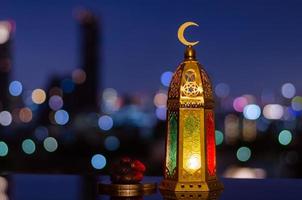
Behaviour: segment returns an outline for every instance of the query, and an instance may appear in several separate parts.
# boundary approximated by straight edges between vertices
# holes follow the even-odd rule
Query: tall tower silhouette
[[[98,79],[99,65],[99,48],[100,42],[99,37],[100,37],[99,33],[98,18],[92,13],[88,11],[81,11],[78,16],[78,20],[80,24],[81,34],[81,67],[86,74],[86,78],[85,82],[77,86],[75,93],[75,99],[73,99],[75,106],[73,109],[76,108],[77,111],[98,111],[98,91],[100,87]]]
[[[8,21],[0,21],[0,33],[1,31],[0,38],[0,88],[1,92],[0,93],[0,108],[2,108],[2,110],[8,109],[9,107],[9,89],[8,91],[9,84],[10,74],[12,62],[11,57],[11,39],[13,27],[12,25],[13,24]]]

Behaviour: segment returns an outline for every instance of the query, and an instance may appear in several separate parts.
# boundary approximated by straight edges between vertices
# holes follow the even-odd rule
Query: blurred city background
[[[177,40],[176,33],[179,25],[188,20],[197,22],[201,27],[187,29],[187,39],[201,41],[196,48],[198,59],[204,65],[212,80],[216,103],[216,136],[218,171],[219,176],[241,178],[301,177],[302,109],[301,65],[302,39],[302,3],[298,1],[252,1],[228,3],[194,0],[171,3],[167,1],[147,1],[143,3],[139,1],[122,2],[104,1],[60,1],[22,2],[2,1],[0,7],[0,171],[47,173],[87,173],[106,174],[110,168],[110,164],[122,156],[126,155],[139,159],[147,165],[147,175],[162,175],[164,147],[167,90],[174,71],[183,58],[184,47]]]

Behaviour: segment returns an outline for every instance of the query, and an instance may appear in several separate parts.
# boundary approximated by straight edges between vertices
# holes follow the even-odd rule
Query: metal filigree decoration
[[[207,74],[204,69],[201,66],[199,67],[202,79],[202,83],[204,88],[204,95],[205,99],[213,101],[213,93],[211,83],[209,78]]]
[[[198,170],[193,173],[187,171],[183,169],[181,171],[181,177],[184,179],[192,181],[200,180],[201,176],[202,176],[201,173],[201,169]]]
[[[180,90],[180,84],[182,72],[183,67],[181,66],[183,65],[180,65],[175,73],[172,78],[170,85],[169,91],[168,93],[168,97],[172,99],[176,99],[179,98],[180,94],[179,96]]]
[[[192,69],[190,69],[185,72],[185,78],[186,82],[184,84],[181,88],[182,88],[182,95],[185,97],[196,97],[202,95],[202,88],[201,84],[197,84],[196,79],[196,72]]]

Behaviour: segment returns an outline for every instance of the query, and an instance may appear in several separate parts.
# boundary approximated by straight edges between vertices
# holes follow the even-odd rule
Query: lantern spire
[[[192,46],[190,45],[191,46],[187,46],[185,51],[184,56],[185,60],[194,60],[195,62],[196,58],[196,52]]]

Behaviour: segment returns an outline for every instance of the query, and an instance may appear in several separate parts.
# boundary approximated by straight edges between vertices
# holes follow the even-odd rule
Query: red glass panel
[[[213,176],[216,174],[216,153],[215,134],[214,115],[212,111],[207,111],[206,114],[206,134],[207,154],[208,175]]]

